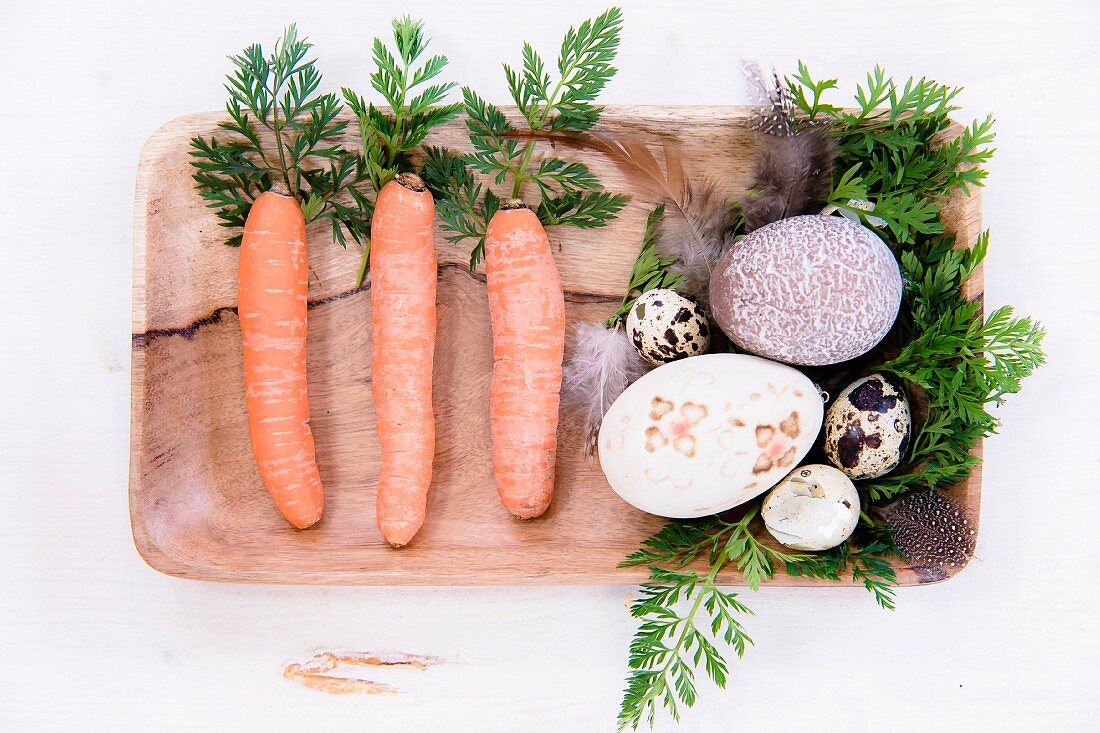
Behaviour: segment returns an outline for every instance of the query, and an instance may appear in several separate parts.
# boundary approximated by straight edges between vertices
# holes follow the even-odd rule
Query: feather
[[[663,258],[674,258],[680,261],[670,268],[684,276],[675,289],[706,306],[711,270],[733,241],[726,235],[736,220],[738,212],[734,202],[720,196],[716,181],[703,176],[690,175],[683,161],[682,149],[678,144],[666,141],[661,146],[661,161],[642,140],[633,136],[611,137],[594,133],[578,134],[553,131],[506,131],[504,138],[537,139],[602,153],[623,170],[632,175],[635,185],[652,198],[666,202],[668,212],[657,243],[657,250]]]
[[[709,298],[709,283],[713,269],[732,241],[725,236],[735,217],[733,207],[718,194],[714,182],[706,180],[692,191],[687,216],[666,218],[656,242],[656,251],[660,257],[678,259],[669,269],[680,274],[682,278],[675,290],[696,299],[706,308]]]
[[[776,75],[768,83],[756,64],[744,63],[743,68],[751,96],[758,103],[752,125],[757,132],[759,149],[754,167],[754,177],[747,193],[739,200],[746,233],[787,217],[819,212],[832,189],[832,180],[837,154],[834,139],[827,127],[795,116],[788,93]]]
[[[794,109],[790,95],[774,71],[767,79],[756,62],[742,60],[742,75],[746,85],[746,90],[750,103],[755,109],[752,124],[753,129],[770,135],[788,136],[794,133]]]
[[[609,329],[604,324],[580,323],[575,326],[575,341],[570,355],[564,364],[561,400],[562,410],[568,420],[584,430],[586,455],[594,454],[598,432],[604,416],[611,405],[629,385],[652,368],[638,355],[622,328]]]
[[[964,566],[974,554],[976,532],[965,513],[955,502],[937,491],[929,490],[910,494],[884,507],[881,512],[892,531],[895,545],[906,559],[936,576],[943,577],[946,569]]]
[[[749,191],[740,201],[746,231],[751,231],[784,218],[820,211],[832,189],[832,178],[836,154],[832,136],[823,128],[814,127],[786,136],[758,133],[759,149],[754,169],[754,179]]]
[[[633,174],[637,182],[649,195],[667,202],[670,215],[666,217],[655,247],[662,258],[674,258],[679,261],[670,268],[684,276],[677,290],[706,304],[711,271],[728,246],[726,235],[736,216],[732,203],[720,195],[715,180],[688,174],[679,144],[666,142],[662,146],[663,165],[645,143],[634,137],[610,138],[594,134],[584,137],[583,144],[605,154],[619,167]]]

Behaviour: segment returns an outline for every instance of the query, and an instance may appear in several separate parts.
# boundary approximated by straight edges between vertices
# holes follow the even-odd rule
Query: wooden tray
[[[327,496],[324,519],[309,531],[296,531],[279,515],[260,480],[249,450],[235,296],[236,250],[222,245],[225,232],[192,188],[188,138],[213,133],[222,113],[199,113],[178,118],[154,132],[141,153],[136,182],[133,302],[131,447],[129,501],[133,534],[139,554],[156,570],[188,578],[223,581],[346,584],[544,584],[634,583],[644,578],[645,569],[616,569],[616,564],[665,521],[633,509],[612,493],[597,464],[582,458],[579,435],[563,431],[560,437],[557,493],[550,511],[540,519],[522,522],[509,516],[498,502],[491,475],[488,406],[491,353],[484,275],[467,270],[469,244],[451,245],[439,235],[439,323],[434,384],[438,445],[426,524],[411,546],[395,551],[384,543],[374,524],[374,492],[379,460],[370,387],[369,286],[353,287],[362,251],[333,245],[324,226],[310,228],[310,398],[319,465]],[[681,142],[688,168],[715,177],[732,197],[747,186],[753,161],[754,138],[747,126],[747,107],[628,107],[608,108],[601,129]],[[571,322],[603,320],[616,308],[640,243],[646,215],[657,202],[637,194],[616,223],[603,230],[551,229]],[[948,221],[961,242],[972,243],[980,230],[981,201],[975,196],[952,201]],[[592,153],[585,158],[609,190],[633,193],[630,181],[610,162]],[[954,492],[978,520],[980,468]],[[434,133],[428,143],[467,148],[464,126],[458,121]],[[922,582],[913,569],[898,566],[902,584]],[[775,585],[807,585],[815,582],[777,574]],[[972,297],[981,297],[981,271],[971,281]],[[740,584],[738,573],[723,574],[723,583]]]

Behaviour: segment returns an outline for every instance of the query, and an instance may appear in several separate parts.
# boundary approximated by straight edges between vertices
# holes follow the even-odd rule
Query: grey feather
[[[736,211],[731,202],[722,196],[715,181],[704,176],[689,173],[684,161],[681,145],[673,142],[662,143],[660,158],[640,139],[626,135],[615,138],[591,134],[584,138],[584,145],[603,153],[624,170],[632,174],[638,187],[649,195],[667,202],[668,206],[665,220],[658,237],[656,247],[663,258],[677,258],[680,262],[673,268],[684,276],[676,291],[695,298],[705,306],[708,293],[711,270],[727,247],[726,232],[735,221]]]
[[[735,211],[718,192],[715,183],[710,180],[703,180],[687,188],[686,200],[680,210],[685,213],[678,217],[666,217],[656,241],[655,248],[659,256],[678,260],[669,269],[682,275],[682,281],[675,286],[677,291],[694,299],[707,309],[709,296],[709,283],[713,268],[732,242],[725,235],[735,219]]]
[[[777,136],[791,136],[795,131],[795,113],[790,95],[775,72],[765,76],[756,62],[742,60],[742,73],[749,101],[755,108],[755,116],[751,124],[756,131]]]
[[[575,328],[575,340],[571,351],[564,365],[561,398],[561,409],[566,419],[583,430],[585,438],[585,454],[590,455],[595,451],[598,432],[604,416],[611,405],[629,385],[652,368],[638,355],[622,328],[610,329],[599,323],[579,323]]]
[[[837,153],[834,140],[827,126],[796,117],[788,92],[776,75],[768,82],[755,64],[747,63],[742,65],[751,96],[758,104],[753,126],[757,132],[758,148],[753,180],[748,192],[739,200],[746,233],[787,217],[819,212],[832,189],[832,181]]]

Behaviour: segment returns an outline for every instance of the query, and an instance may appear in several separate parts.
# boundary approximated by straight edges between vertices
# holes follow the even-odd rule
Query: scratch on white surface
[[[390,667],[409,668],[422,670],[442,662],[441,658],[401,653],[345,652],[322,651],[316,653],[305,663],[289,663],[283,670],[283,677],[306,687],[331,694],[399,694],[403,691],[389,685],[360,677],[336,673],[342,667]]]

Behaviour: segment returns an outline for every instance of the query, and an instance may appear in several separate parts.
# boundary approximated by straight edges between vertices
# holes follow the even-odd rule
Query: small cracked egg
[[[762,505],[761,516],[769,533],[779,542],[789,548],[806,551],[821,551],[830,549],[844,542],[856,528],[860,513],[859,495],[852,481],[841,471],[825,464],[811,464],[798,467],[777,484],[767,495]]]
[[[901,386],[884,374],[872,374],[853,383],[842,391],[827,412],[824,423],[824,451],[829,461],[854,480],[872,479],[886,474],[898,466],[907,451],[911,433],[911,413],[909,403]]]
[[[626,332],[636,351],[648,362],[659,365],[686,357],[704,354],[709,344],[709,324],[698,303],[670,289],[653,289],[638,298],[627,317]]]

